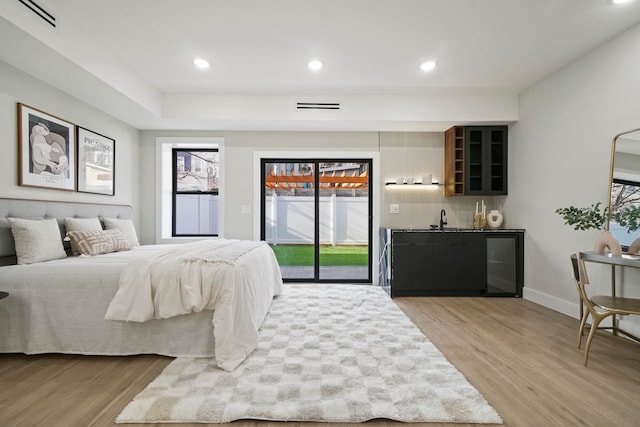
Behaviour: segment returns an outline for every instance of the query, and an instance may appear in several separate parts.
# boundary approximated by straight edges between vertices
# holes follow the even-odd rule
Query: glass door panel
[[[318,170],[320,186],[319,199],[319,212],[318,216],[320,224],[319,257],[319,279],[335,281],[369,281],[369,263],[370,219],[369,188],[369,162],[341,161],[339,162],[318,162]]]
[[[516,249],[517,237],[513,236],[505,236],[501,237],[486,237],[487,253],[487,293],[495,295],[504,294],[517,294],[517,262],[516,257],[518,253]]]
[[[271,246],[275,253],[282,271],[283,279],[292,280],[315,279],[315,210],[314,164],[292,161],[274,161],[263,163],[264,175],[264,194],[263,207],[264,215],[263,226],[265,235],[264,240]]]

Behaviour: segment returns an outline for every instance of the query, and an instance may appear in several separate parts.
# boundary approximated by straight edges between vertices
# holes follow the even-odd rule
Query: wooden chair
[[[587,366],[589,352],[592,340],[602,320],[610,316],[617,315],[640,315],[640,299],[599,295],[589,297],[586,291],[586,287],[589,283],[582,252],[572,259],[574,265],[574,274],[577,274],[576,283],[582,304],[584,304],[586,311],[582,317],[580,326],[578,346],[579,348],[587,319],[590,315],[592,319],[592,323],[586,343],[584,358],[584,365]]]
[[[580,348],[582,339],[585,329],[591,328],[585,324],[588,318],[590,313],[582,296],[580,289],[580,280],[578,262],[578,254],[571,255],[571,259],[573,270],[574,277],[579,297],[580,305],[579,315],[580,325],[578,333],[578,348]],[[598,326],[596,329],[606,330],[613,329],[612,327],[602,326]]]
[[[589,315],[589,310],[585,311],[585,303],[582,297],[580,290],[579,280],[580,280],[579,274],[578,261],[578,254],[572,254],[571,259],[573,270],[573,275],[575,280],[576,286],[578,293],[580,306],[579,310],[579,314],[580,326],[578,333],[578,348],[580,348],[586,322]]]

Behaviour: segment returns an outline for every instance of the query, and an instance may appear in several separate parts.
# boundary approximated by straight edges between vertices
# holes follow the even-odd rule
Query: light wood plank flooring
[[[525,300],[506,298],[396,298],[396,302],[430,339],[485,397],[502,416],[505,426],[640,426],[640,345],[600,331],[593,342],[588,368],[582,366],[583,351],[576,348],[578,321]],[[173,359],[157,356],[105,357],[61,355],[24,356],[26,355],[0,355],[0,426],[116,426],[113,421],[126,404],[152,380]],[[232,423],[241,426],[284,424],[248,421]],[[375,420],[366,424],[378,426],[401,425],[385,420]],[[426,424],[430,427],[453,426],[449,424]],[[143,424],[138,426],[166,426],[166,424]],[[285,424],[292,427],[301,423],[290,423]]]

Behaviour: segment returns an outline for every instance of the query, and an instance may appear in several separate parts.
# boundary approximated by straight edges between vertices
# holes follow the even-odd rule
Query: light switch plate
[[[388,211],[392,214],[397,214],[400,212],[400,208],[399,204],[391,204],[390,207],[390,211]]]

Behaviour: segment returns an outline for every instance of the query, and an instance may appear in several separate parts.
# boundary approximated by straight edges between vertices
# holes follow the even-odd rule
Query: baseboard
[[[527,287],[523,287],[523,298],[571,317],[578,319],[579,317],[579,306],[577,302],[570,302],[542,292]]]
[[[523,298],[538,304],[576,319],[579,319],[579,306],[577,302],[570,302],[542,292],[525,287],[523,289]],[[612,325],[610,317],[609,319],[604,319],[600,326],[603,327],[609,327]],[[588,319],[587,324],[591,324],[590,319]],[[634,333],[630,328],[628,331]]]

